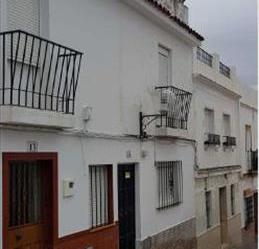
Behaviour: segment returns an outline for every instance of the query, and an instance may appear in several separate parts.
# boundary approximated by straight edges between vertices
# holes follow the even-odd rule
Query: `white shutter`
[[[8,12],[7,19],[8,25],[8,29],[10,30],[14,30],[19,29],[38,35],[40,34],[40,0],[7,0]]]
[[[159,46],[159,82],[157,82],[161,85],[169,85],[170,83],[170,52],[168,49],[164,48],[161,46]]]
[[[223,125],[224,131],[223,131],[225,136],[230,136],[231,134],[231,128],[230,119],[230,115],[224,114],[223,117]]]
[[[245,147],[246,145],[246,151],[250,151],[252,148],[252,137],[251,126],[246,125],[245,130],[245,143],[246,141]]]
[[[214,133],[214,111],[209,109],[205,109],[205,132],[208,133]]]

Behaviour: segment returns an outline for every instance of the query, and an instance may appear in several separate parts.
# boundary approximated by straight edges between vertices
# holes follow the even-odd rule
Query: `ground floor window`
[[[211,210],[212,204],[211,191],[206,191],[205,193],[205,197],[206,213],[206,220],[207,228],[210,228],[212,224],[211,223]]]
[[[233,183],[230,188],[231,202],[231,214],[234,215],[235,213],[235,186]]]
[[[168,208],[169,207],[178,204],[182,202],[182,162],[180,161],[168,161],[166,162],[156,162],[157,171],[158,185],[158,209]]]
[[[246,222],[246,226],[247,226],[254,221],[254,209],[253,196],[251,196],[246,198],[245,199],[245,206]]]
[[[111,223],[113,218],[112,217],[113,208],[112,202],[113,204],[112,191],[112,165],[89,165],[90,181],[90,200],[91,222],[91,227],[93,228],[105,225]]]

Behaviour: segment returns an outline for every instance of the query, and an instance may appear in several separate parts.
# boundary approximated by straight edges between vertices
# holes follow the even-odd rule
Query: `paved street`
[[[242,241],[243,241],[241,246],[239,247],[234,247],[230,249],[257,249],[258,247],[258,243],[254,236],[253,231],[243,231],[242,236]]]

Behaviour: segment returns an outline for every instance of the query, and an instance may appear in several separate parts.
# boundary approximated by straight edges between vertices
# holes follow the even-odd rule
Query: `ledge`
[[[158,137],[163,137],[176,138],[191,139],[190,135],[188,131],[188,130],[181,129],[177,129],[165,127],[157,127],[156,129],[155,136]]]
[[[0,106],[0,124],[10,125],[29,126],[35,127],[52,128],[61,129],[70,128],[74,127],[75,120],[73,114],[67,114],[55,112],[36,109],[32,109],[28,108],[13,106]]]

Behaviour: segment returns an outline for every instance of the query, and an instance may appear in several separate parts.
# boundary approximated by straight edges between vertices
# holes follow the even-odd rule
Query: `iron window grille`
[[[207,140],[203,143],[206,145],[211,145],[220,146],[221,142],[220,141],[220,135],[212,134],[207,134]]]
[[[231,214],[234,215],[235,213],[235,186],[233,183],[230,188],[231,194],[230,192],[231,196]]]
[[[112,204],[113,200],[112,195],[112,165],[89,165],[90,177],[90,198],[91,228],[95,228],[109,224],[113,222],[112,212],[113,212]]]
[[[206,212],[206,222],[207,228],[210,228],[212,224],[211,223],[211,206],[212,208],[211,201],[212,203],[211,195],[211,191],[207,191],[205,192],[205,196]]]
[[[25,226],[29,224],[38,223],[42,221],[42,203],[43,199],[42,192],[43,187],[42,170],[42,164],[38,161],[27,162],[21,161],[15,161],[11,163],[9,169],[9,188],[10,192],[9,201],[9,227]]]
[[[225,77],[230,78],[230,68],[221,62],[220,61],[219,69],[220,73],[225,76]]]
[[[253,196],[251,196],[246,198],[245,199],[245,222],[246,226],[249,226],[253,221],[254,223],[254,201]]]
[[[158,209],[165,209],[170,207],[181,203],[183,198],[183,193],[182,170],[182,161],[167,161],[163,162],[156,162],[157,173],[158,185]]]
[[[236,137],[226,136],[224,136],[225,140],[225,142],[223,142],[223,145],[227,147],[234,146],[236,146]]]
[[[197,59],[204,63],[205,64],[211,67],[212,67],[213,56],[201,48],[199,46],[197,49]]]
[[[81,65],[82,53],[70,48],[21,30],[13,30],[15,31],[0,32],[0,105],[7,105],[25,107],[60,112],[68,114],[74,114],[76,93],[79,79],[79,73]]]

